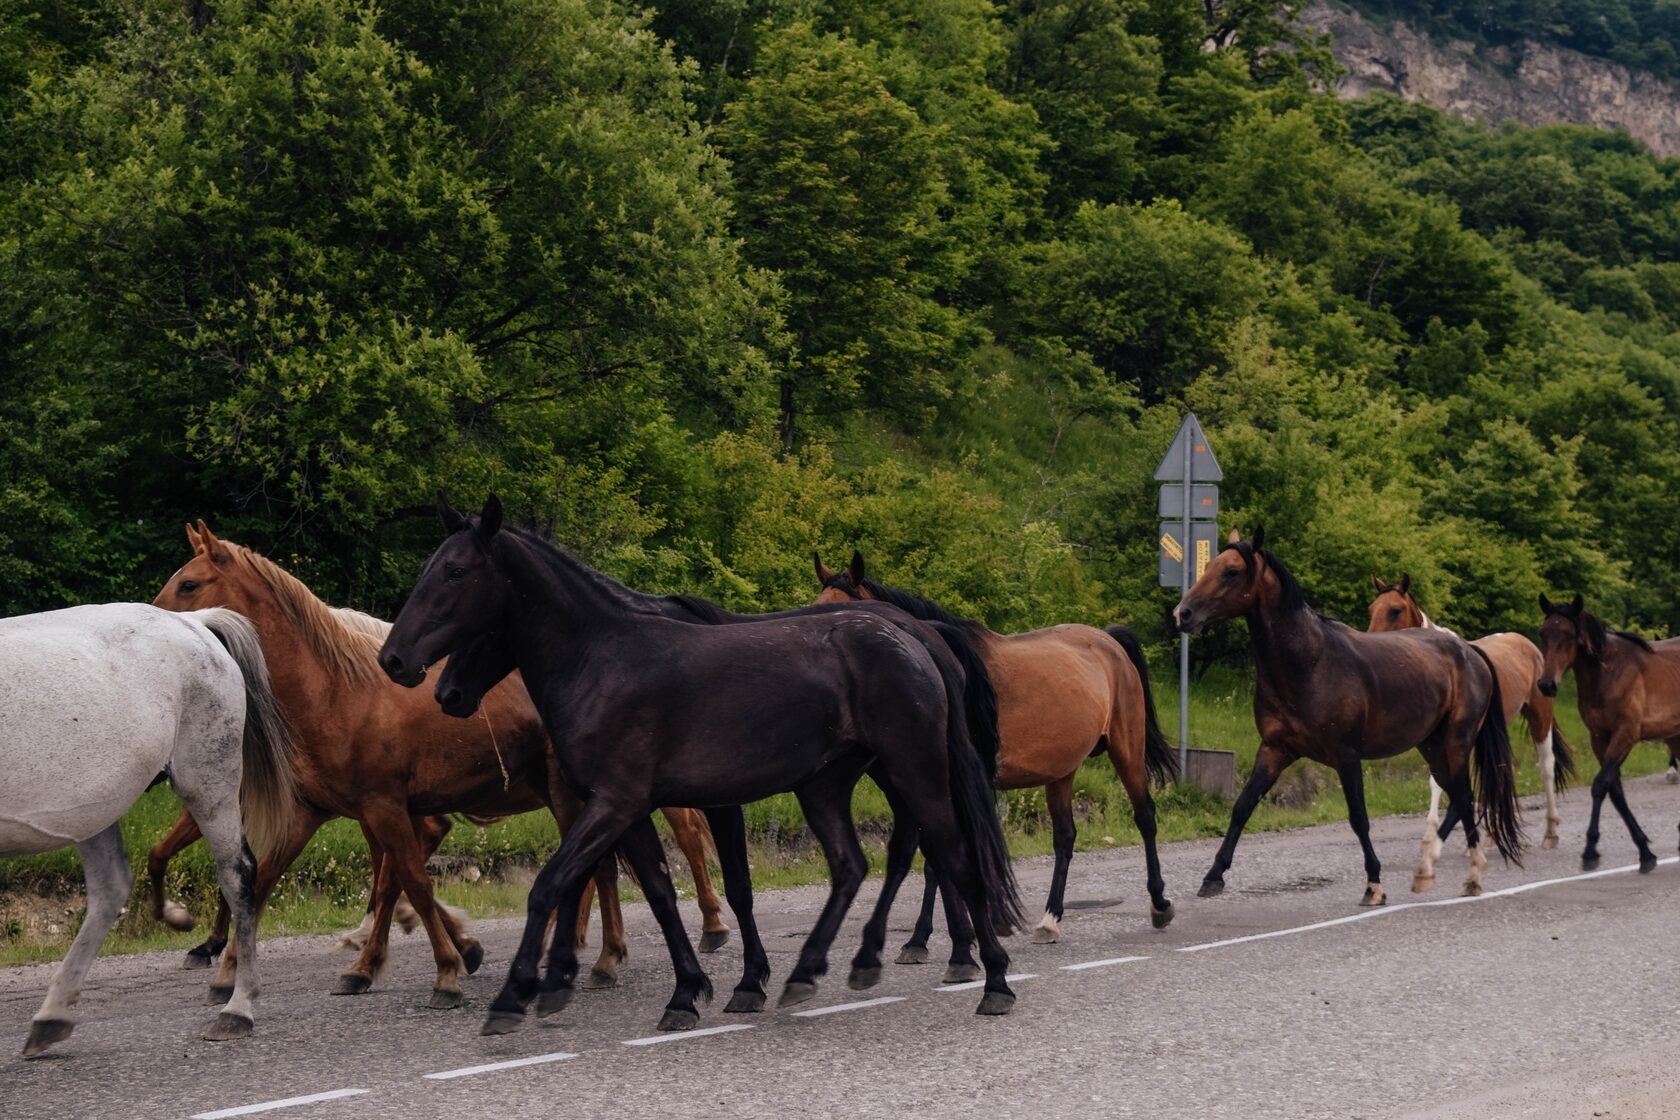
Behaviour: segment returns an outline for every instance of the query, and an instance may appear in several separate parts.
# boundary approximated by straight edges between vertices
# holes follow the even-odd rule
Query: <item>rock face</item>
[[[1337,93],[1352,98],[1380,90],[1427,103],[1458,115],[1498,123],[1511,120],[1531,125],[1570,123],[1624,130],[1663,156],[1680,155],[1680,88],[1607,61],[1532,40],[1480,50],[1466,41],[1438,41],[1402,21],[1378,22],[1327,0],[1312,0],[1301,15],[1304,22],[1333,34],[1335,58],[1349,71],[1337,84]]]

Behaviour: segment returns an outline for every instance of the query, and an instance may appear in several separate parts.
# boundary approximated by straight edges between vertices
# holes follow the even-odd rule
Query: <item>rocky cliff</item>
[[[1335,56],[1349,71],[1338,83],[1338,93],[1351,98],[1380,90],[1428,103],[1455,114],[1498,122],[1513,120],[1532,125],[1565,122],[1625,130],[1662,156],[1680,155],[1680,88],[1609,62],[1535,41],[1481,49],[1462,41],[1438,41],[1402,21],[1376,21],[1341,5],[1311,0],[1302,20],[1333,34]]]

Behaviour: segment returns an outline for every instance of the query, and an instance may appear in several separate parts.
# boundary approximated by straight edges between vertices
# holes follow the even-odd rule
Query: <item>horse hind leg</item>
[[[862,942],[852,962],[848,985],[855,990],[866,990],[878,983],[882,975],[881,952],[884,945],[891,908],[904,879],[911,868],[918,841],[918,831],[900,805],[893,805],[894,822],[887,849],[886,869],[880,893],[870,917],[862,932]]]
[[[1670,784],[1680,784],[1680,737],[1666,741],[1669,755],[1669,762],[1666,772],[1666,781]]]
[[[81,927],[51,981],[46,998],[33,1019],[23,1050],[24,1058],[34,1058],[53,1045],[69,1037],[75,1025],[69,1010],[78,998],[82,984],[104,940],[119,917],[133,883],[133,874],[123,847],[119,824],[114,824],[75,846],[84,866],[87,891],[87,913]]]
[[[766,1000],[766,986],[770,973],[768,958],[754,917],[752,884],[750,878],[744,815],[740,806],[707,810],[706,815],[717,851],[726,896],[740,928],[743,962],[742,977],[725,1008],[725,1013],[750,1013],[762,1011]]]
[[[246,841],[236,792],[217,797],[208,791],[189,788],[180,791],[199,823],[214,859],[219,889],[231,907],[234,941],[238,947],[234,980],[226,1002],[204,1037],[208,1041],[227,1041],[249,1036],[254,1025],[254,1002],[260,988],[256,931],[258,908],[256,888],[257,861]]]
[[[1110,755],[1132,807],[1134,823],[1138,827],[1144,850],[1146,866],[1146,885],[1150,898],[1150,916],[1152,928],[1159,930],[1166,928],[1175,916],[1174,906],[1166,896],[1157,843],[1157,817],[1156,806],[1150,791],[1143,739],[1140,735],[1135,738],[1135,751],[1131,757],[1122,757],[1111,749]]]
[[[850,802],[855,779],[849,767],[832,766],[795,791],[808,823],[823,850],[830,872],[830,890],[827,900],[803,946],[797,962],[786,981],[778,1006],[785,1007],[804,1002],[816,995],[817,979],[826,974],[829,950],[841,924],[865,876],[867,865],[851,819]]]

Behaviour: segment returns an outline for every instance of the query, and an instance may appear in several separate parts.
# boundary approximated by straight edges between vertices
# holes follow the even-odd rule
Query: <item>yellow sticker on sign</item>
[[[1195,542],[1196,561],[1195,566],[1195,578],[1199,581],[1208,565],[1211,555],[1211,541],[1203,538]]]
[[[1182,562],[1184,555],[1182,546],[1172,535],[1164,533],[1160,539],[1160,545],[1164,552],[1174,561]]]

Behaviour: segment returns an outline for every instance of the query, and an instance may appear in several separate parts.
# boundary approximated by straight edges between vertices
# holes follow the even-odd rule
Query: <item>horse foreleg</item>
[[[1054,868],[1044,916],[1030,938],[1034,943],[1047,944],[1059,941],[1059,923],[1063,915],[1066,881],[1076,839],[1076,827],[1073,812],[1073,778],[1071,774],[1045,786],[1047,807],[1052,825]]]
[[[1601,766],[1592,783],[1592,805],[1581,864],[1583,871],[1595,870],[1601,861],[1598,849],[1602,804],[1609,792],[1610,784],[1609,772],[1612,760],[1625,756],[1625,752],[1613,753],[1613,744],[1606,738],[1593,733],[1592,746]]]
[[[765,987],[770,973],[768,958],[753,914],[753,896],[748,863],[747,840],[743,810],[737,807],[707,810],[705,814],[715,843],[723,878],[725,894],[740,929],[743,955],[743,975],[725,1009],[725,1013],[748,1013],[762,1011],[766,997]]]
[[[87,914],[67,954],[52,977],[45,1000],[33,1018],[22,1055],[27,1058],[35,1057],[52,1045],[69,1037],[74,1027],[69,1008],[76,1002],[83,982],[107,934],[118,919],[133,883],[133,874],[124,851],[119,824],[114,824],[75,846],[83,865],[87,891]]]
[[[667,808],[662,811],[671,829],[674,837],[690,868],[703,921],[699,953],[713,953],[727,942],[731,928],[722,920],[722,903],[710,878],[706,857],[706,840],[709,835],[704,817],[695,809]]]
[[[1666,744],[1668,749],[1669,757],[1669,763],[1666,773],[1666,781],[1670,784],[1680,783],[1680,738],[1668,740]]]
[[[152,848],[148,857],[148,874],[152,903],[152,917],[173,929],[184,931],[192,929],[196,923],[193,915],[182,905],[165,897],[165,878],[168,864],[174,856],[198,839],[201,835],[193,816],[183,810],[169,833]],[[207,955],[203,962],[206,967],[210,961]]]
[[[1294,757],[1282,749],[1263,743],[1258,752],[1253,770],[1234,806],[1226,836],[1198,893],[1203,898],[1215,897],[1224,890],[1224,874],[1231,865],[1236,845],[1253,811],[1261,799],[1272,787],[1284,769],[1294,761]]]
[[[616,857],[609,855],[598,861],[592,880],[586,884],[578,912],[578,946],[585,945],[591,894],[599,893],[602,935],[601,953],[580,986],[587,990],[613,988],[619,983],[618,974],[628,954],[627,938],[622,916],[618,883],[619,876]]]
[[[1350,825],[1361,843],[1367,883],[1359,906],[1372,907],[1386,905],[1387,898],[1380,882],[1381,866],[1370,837],[1369,822],[1363,787],[1363,768],[1359,757],[1343,758],[1337,768],[1347,805]]]
[[[457,1008],[463,1001],[458,981],[465,964],[443,920],[425,864],[424,850],[405,807],[400,802],[380,800],[365,804],[361,817],[384,845],[395,881],[406,894],[425,925],[436,968],[433,994],[427,1006],[433,1009]],[[385,932],[376,918],[376,938]]]
[[[674,886],[671,881],[658,834],[649,816],[641,815],[636,818],[622,835],[621,848],[635,873],[664,936],[676,975],[675,990],[656,1029],[663,1030],[689,1030],[699,1022],[696,999],[712,1000],[712,986],[701,966],[682,923]]]
[[[1626,800],[1620,776],[1622,758],[1616,758],[1607,764],[1605,769],[1610,777],[1608,795],[1627,828],[1638,850],[1640,859],[1639,867],[1640,873],[1648,873],[1657,867],[1657,858],[1651,849],[1649,839],[1638,824]]]
[[[1542,775],[1545,801],[1546,827],[1541,845],[1543,849],[1555,848],[1558,842],[1560,818],[1557,808],[1556,787],[1556,760],[1554,754],[1553,729],[1548,728],[1543,737],[1536,741],[1537,763]]]

